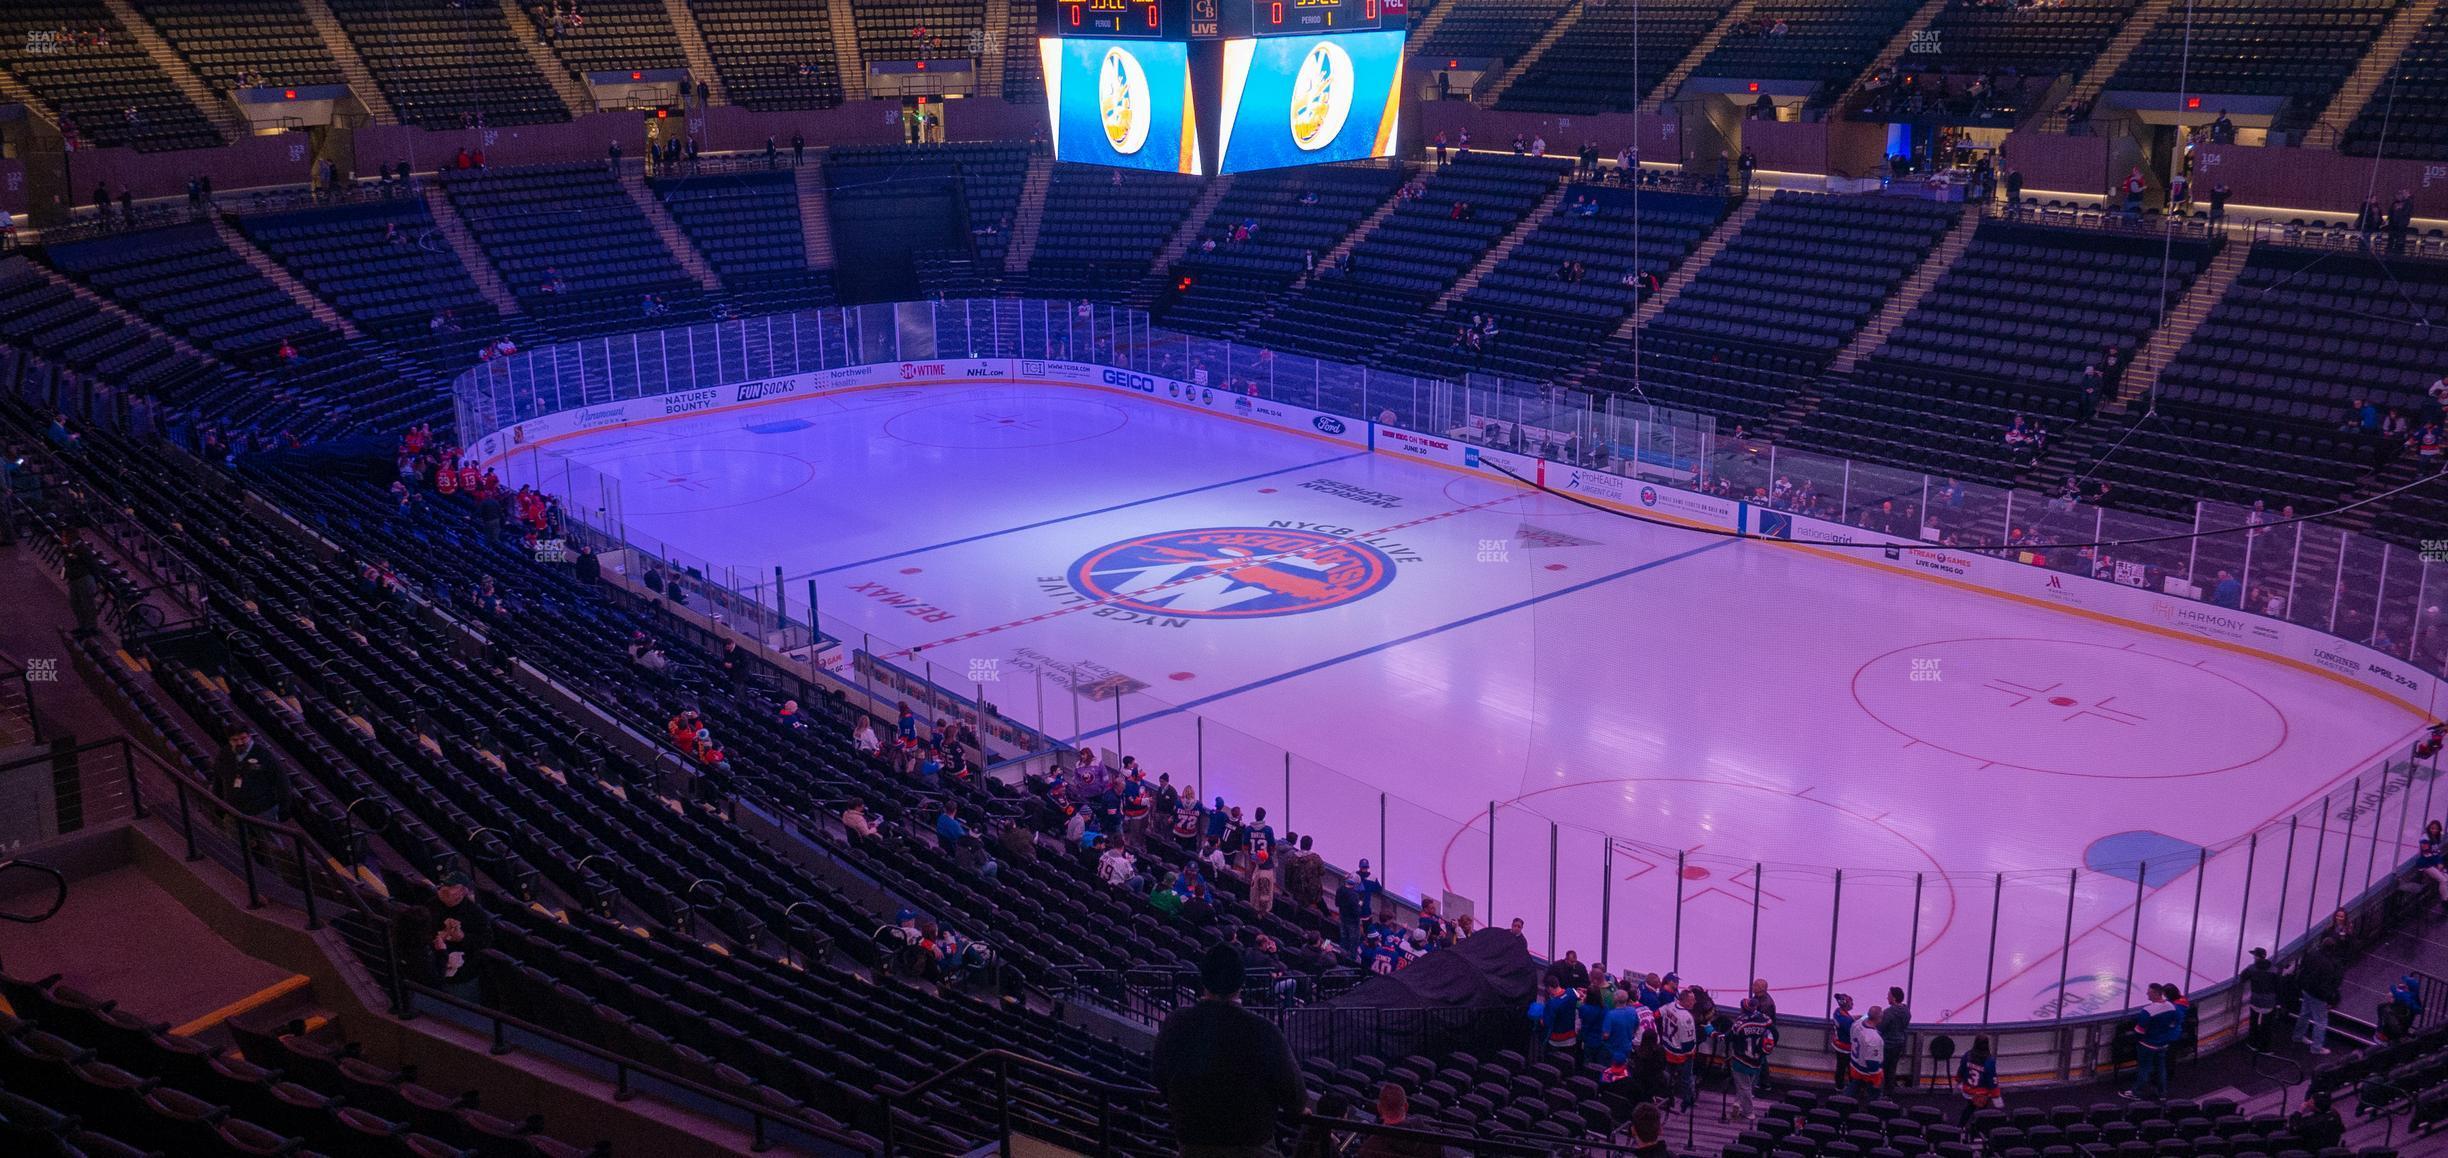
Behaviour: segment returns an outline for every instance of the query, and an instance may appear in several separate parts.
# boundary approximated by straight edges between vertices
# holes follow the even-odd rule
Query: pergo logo
[[[752,401],[764,398],[785,395],[795,392],[798,384],[792,380],[770,380],[740,385],[737,389],[736,400],[743,402]]]
[[[1312,418],[1312,425],[1320,432],[1331,435],[1340,435],[1345,433],[1347,429],[1346,424],[1336,417],[1327,415],[1320,415]]]
[[[1067,576],[1071,588],[1103,608],[1148,615],[1217,620],[1262,618],[1316,611],[1353,602],[1383,589],[1395,575],[1394,559],[1375,545],[1326,533],[1292,528],[1214,527],[1135,536],[1096,549],[1073,562]]]
[[[1154,394],[1156,390],[1156,380],[1148,376],[1115,369],[1108,369],[1103,372],[1102,379],[1105,384],[1126,388],[1145,393]]]
[[[684,413],[708,408],[714,404],[717,399],[718,391],[713,389],[704,389],[668,396],[664,399],[663,410],[667,415]]]
[[[938,363],[919,364],[915,363],[903,363],[900,368],[901,379],[908,380],[926,376],[941,376],[947,373],[946,365]]]

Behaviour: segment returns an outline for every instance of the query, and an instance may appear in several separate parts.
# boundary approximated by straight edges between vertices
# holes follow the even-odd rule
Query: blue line
[[[1735,539],[1721,539],[1711,543],[1639,564],[1619,571],[1422,630],[1406,636],[1296,668],[1145,715],[1121,724],[1122,728],[1199,708],[1225,699],[1434,636],[1667,565],[1739,542]],[[1111,726],[1074,736],[1070,742],[1081,743],[1117,730]]]
[[[1163,501],[1303,470],[1312,469],[1355,458],[1368,457],[1368,452],[1360,451],[1157,495],[1017,526],[1008,527],[930,545],[911,548],[867,559],[829,567],[789,577],[788,581],[813,577],[980,541],[992,538]]]

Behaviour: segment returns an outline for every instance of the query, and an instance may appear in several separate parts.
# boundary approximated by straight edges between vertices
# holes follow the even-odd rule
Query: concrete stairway
[[[227,99],[213,91],[182,56],[177,53],[127,0],[102,0],[103,4],[169,80],[174,88],[198,108],[226,142],[245,134],[247,130],[245,119]]]
[[[1031,154],[1020,199],[1015,209],[1012,237],[1004,256],[1003,273],[1016,275],[1026,270],[1036,248],[1044,215],[1044,206],[1051,179],[1053,161],[1050,156]]]
[[[80,300],[94,307],[126,329],[155,335],[165,339],[173,349],[186,356],[219,366],[218,359],[201,351],[176,333],[123,307],[73,279],[63,276],[53,279],[59,284],[65,286]]]
[[[533,19],[518,0],[497,0],[509,31],[541,73],[546,81],[575,118],[596,111],[595,103],[585,85],[572,71],[541,39]]]
[[[642,163],[628,162],[622,166],[619,182],[681,266],[702,289],[715,293],[722,288],[718,277],[697,247],[647,184]]]
[[[523,309],[438,183],[425,186],[424,197],[438,237],[451,248],[470,275],[482,297],[506,317],[523,314]]]
[[[2151,29],[2168,16],[2174,0],[2143,0],[2127,18],[2118,33],[2080,78],[2066,97],[2066,101],[2089,101],[2097,96]],[[2067,126],[2066,120],[2051,108],[2043,125],[2044,131],[2063,132]]]
[[[1978,206],[1969,206],[1914,272],[1886,298],[1879,312],[1852,337],[1830,365],[1829,374],[1848,374],[1861,359],[1876,350],[1964,252],[1984,215]]]
[[[2239,277],[2251,250],[2250,242],[2231,238],[2136,352],[2122,378],[2119,401],[2126,401],[2148,392],[2156,386],[2157,379]]]
[[[1572,184],[1561,181],[1533,208],[1527,213],[1451,286],[1432,304],[1429,313],[1440,313],[1476,286],[1526,239],[1554,215]]]
[[[1492,104],[1515,83],[1559,40],[1575,25],[1585,11],[1585,0],[1571,0],[1545,33],[1517,60],[1498,79],[1480,98],[1482,104]]]
[[[2017,478],[2017,486],[2053,493],[2067,476],[2094,458],[2099,447],[2119,434],[2125,424],[2122,420],[2138,405],[2145,405],[2162,372],[2236,281],[2251,249],[2247,242],[2231,240],[2144,342],[2120,378],[2117,396],[2104,401],[2095,417],[2055,441],[2046,455]]]
[[[1145,309],[1159,297],[1170,280],[1172,267],[1203,232],[1203,228],[1231,187],[1232,177],[1222,176],[1210,179],[1173,234],[1155,257],[1148,274],[1133,290],[1126,303],[1134,308]]]
[[[662,0],[663,6],[673,27],[692,81],[701,82],[707,86],[709,104],[728,105],[730,101],[723,81],[686,0]]]
[[[798,167],[795,174],[800,222],[808,267],[814,269],[831,268],[835,262],[830,226],[828,193],[825,176],[823,151],[818,151]]]
[[[1927,0],[1904,24],[1871,62],[1855,77],[1834,107],[1842,110],[1856,97],[1867,80],[1898,60],[1910,47],[1916,37],[1927,28],[1947,5],[1948,0]]]
[[[1641,111],[1652,114],[1658,113],[1702,62],[1726,37],[1735,26],[1749,19],[1756,6],[1756,0],[1738,0],[1721,19],[1693,48],[1644,100]]]
[[[1337,263],[1379,225],[1394,213],[1403,201],[1399,187],[1367,217],[1360,222],[1331,249],[1319,257],[1315,269],[1319,271],[1330,269]],[[1316,276],[1315,271],[1302,274],[1286,289],[1286,296],[1307,286]],[[1406,164],[1404,185],[1412,179],[1410,168]]]
[[[827,0],[831,35],[835,44],[837,68],[844,101],[864,100],[867,96],[865,63],[856,32],[856,19],[851,0]]]
[[[209,216],[211,226],[224,245],[321,323],[352,340],[363,336],[354,324],[296,279],[284,266],[245,237],[240,230],[218,214]]]
[[[983,27],[978,55],[978,96],[988,99],[1000,99],[1006,75],[1012,0],[984,0]]]
[[[1416,51],[1430,40],[1446,18],[1461,0],[1447,0],[1436,5],[1427,18],[1412,25],[1406,39],[1407,51]]]
[[[2384,83],[2417,35],[2428,25],[2440,7],[2441,0],[2411,0],[2395,10],[2372,45],[2342,87],[2320,111],[2306,137],[2306,144],[2336,146],[2347,128]]]
[[[337,65],[352,94],[361,102],[377,123],[398,124],[400,119],[335,15],[323,0],[298,0],[314,30]]]
[[[1755,195],[1748,198],[1710,233],[1661,284],[1659,291],[1647,299],[1620,324],[1610,337],[1627,340],[1635,331],[1653,319],[1699,275],[1716,255],[1755,217],[1768,200],[1766,195]]]

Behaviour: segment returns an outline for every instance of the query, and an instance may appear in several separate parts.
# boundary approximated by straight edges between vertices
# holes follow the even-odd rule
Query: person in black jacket
[[[2305,956],[2295,972],[2302,1006],[2292,1039],[2307,1043],[2313,1055],[2325,1055],[2330,1052],[2325,1044],[2330,1010],[2340,998],[2344,971],[2338,957],[2338,943],[2335,937],[2323,937]]]
[[[1272,1155],[1278,1115],[1300,1113],[1308,1104],[1303,1078],[1283,1036],[1273,1023],[1240,1007],[1238,1000],[1245,976],[1241,954],[1230,944],[1211,947],[1199,961],[1202,1000],[1169,1016],[1160,1029],[1153,1052],[1153,1078],[1171,1110],[1176,1141],[1185,1153],[1207,1158]]]
[[[246,815],[266,820],[279,821],[287,799],[287,784],[281,773],[269,765],[248,729],[238,728],[229,733],[227,746],[217,758],[213,767],[212,788],[225,804]]]

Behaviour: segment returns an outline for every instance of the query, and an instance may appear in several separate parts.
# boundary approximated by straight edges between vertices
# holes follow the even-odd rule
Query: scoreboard
[[[1404,27],[1408,0],[1247,0],[1054,0],[1041,9],[1041,36],[1196,41],[1385,30]]]
[[[1408,0],[1040,0],[1038,28],[1055,153],[1059,160],[1183,173],[1215,174],[1394,155]]]

